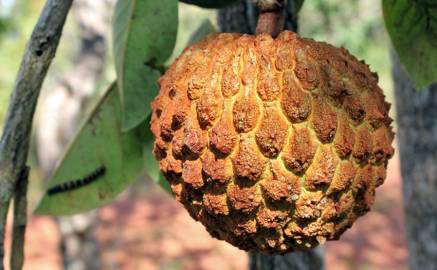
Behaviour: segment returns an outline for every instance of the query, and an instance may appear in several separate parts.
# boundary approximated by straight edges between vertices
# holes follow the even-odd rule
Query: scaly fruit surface
[[[213,237],[224,240],[244,250],[276,254],[312,248],[328,240],[337,239],[360,216],[369,211],[374,200],[375,188],[383,183],[386,173],[387,161],[393,154],[392,142],[394,137],[388,112],[390,105],[384,101],[383,91],[377,86],[378,77],[365,64],[349,54],[345,48],[338,49],[327,44],[300,37],[292,32],[284,31],[275,39],[264,33],[256,36],[226,33],[210,35],[202,41],[186,49],[160,80],[160,92],[152,104],[153,111],[151,126],[154,137],[154,154],[176,197],[186,208],[192,217],[202,223]]]

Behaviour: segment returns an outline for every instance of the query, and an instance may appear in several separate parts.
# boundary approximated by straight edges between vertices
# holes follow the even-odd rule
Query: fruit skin
[[[176,197],[186,208],[192,217],[202,223],[213,237],[224,240],[244,250],[277,254],[312,248],[328,240],[337,239],[360,216],[369,211],[374,200],[375,188],[384,182],[387,163],[394,151],[391,145],[394,136],[388,111],[390,106],[384,99],[382,91],[377,85],[378,78],[365,64],[349,54],[345,48],[339,49],[327,44],[300,37],[292,32],[284,31],[275,40],[268,35],[214,34],[185,50],[159,81],[161,91],[152,104],[151,129],[154,135],[154,154]]]

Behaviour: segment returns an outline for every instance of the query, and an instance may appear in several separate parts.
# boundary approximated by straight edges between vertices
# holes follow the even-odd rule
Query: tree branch
[[[0,269],[4,269],[3,263],[4,253],[4,235],[9,204],[19,177],[26,164],[29,147],[29,142],[33,117],[40,90],[48,69],[55,55],[62,32],[65,21],[73,0],[47,0],[39,19],[35,27],[23,57],[18,73],[10,101],[3,134],[0,140],[0,261],[1,259]]]
[[[12,239],[11,254],[13,254],[10,259],[10,266],[11,270],[18,270],[22,269],[24,261],[24,246],[25,232],[27,221],[27,216],[26,212],[27,206],[27,191],[29,171],[29,167],[25,166],[21,173],[17,182],[15,191],[14,200],[14,213],[13,226]]]

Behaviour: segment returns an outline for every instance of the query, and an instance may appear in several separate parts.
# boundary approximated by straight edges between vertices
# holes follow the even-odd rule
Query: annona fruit
[[[213,237],[224,240],[244,250],[276,254],[312,248],[328,240],[337,239],[357,218],[369,210],[374,200],[375,188],[384,182],[388,160],[393,154],[392,141],[394,136],[388,114],[389,104],[385,102],[383,92],[377,85],[378,78],[365,64],[349,54],[346,49],[339,49],[324,43],[302,38],[292,32],[284,31],[275,39],[265,33],[256,36],[224,33],[211,35],[185,50],[159,81],[161,91],[152,104],[151,129],[154,135],[154,154],[176,197],[186,208],[193,218],[201,222]]]

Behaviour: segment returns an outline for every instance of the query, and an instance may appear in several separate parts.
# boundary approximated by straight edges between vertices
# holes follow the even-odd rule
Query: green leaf
[[[168,193],[172,194],[171,188],[170,188],[169,184],[160,170],[159,163],[155,158],[152,153],[153,149],[153,143],[154,139],[153,135],[150,130],[150,114],[146,121],[147,125],[144,135],[145,140],[144,149],[144,157],[146,172],[151,179],[156,183],[162,187]]]
[[[123,115],[123,131],[129,130],[139,125],[147,116],[150,112],[150,108],[149,104],[153,99],[158,91],[156,81],[159,76],[158,72],[153,70],[164,64],[166,59],[170,56],[173,50],[176,40],[178,21],[178,0],[118,0],[115,9],[113,24],[113,44],[118,86],[122,103]]]
[[[191,45],[201,40],[206,36],[211,33],[217,32],[217,31],[215,27],[211,22],[209,19],[205,19],[199,27],[191,36],[189,40],[188,45]]]
[[[205,8],[221,8],[238,1],[241,1],[239,0],[180,0],[180,2],[181,2],[194,5]]]
[[[383,0],[383,9],[386,27],[392,41],[393,45],[397,52],[401,62],[415,84],[417,89],[421,89],[436,81],[437,81],[437,6],[434,0]]]
[[[49,188],[68,182],[84,178],[101,167],[105,167],[105,174],[91,183],[72,190],[50,195],[44,195],[35,212],[39,214],[60,215],[68,215],[90,210],[108,203],[128,187],[144,169],[143,154],[142,147],[146,125],[142,124],[141,126],[126,133],[121,133],[121,106],[118,95],[117,88],[114,83],[107,91],[93,110],[73,141],[68,148],[49,183]]]

